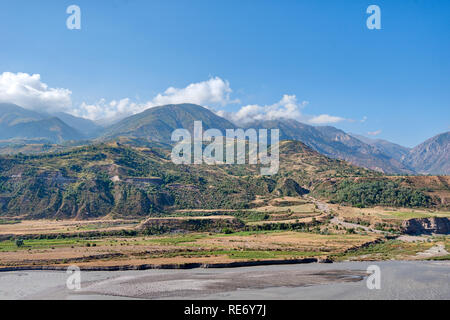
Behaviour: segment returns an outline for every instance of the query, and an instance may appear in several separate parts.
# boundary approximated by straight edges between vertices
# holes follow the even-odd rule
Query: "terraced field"
[[[295,259],[309,257],[319,257],[324,258],[331,254],[336,254],[350,248],[356,247],[376,239],[376,237],[369,235],[321,235],[317,234],[287,231],[274,231],[266,232],[240,232],[232,234],[218,234],[200,233],[184,235],[157,236],[147,237],[112,237],[88,239],[84,238],[50,239],[36,239],[24,240],[23,246],[17,247],[14,241],[9,240],[0,242],[0,267],[17,266],[67,266],[74,263],[84,266],[104,266],[158,264],[181,264],[190,263],[194,261],[223,262],[274,259]]]
[[[434,252],[436,247],[448,249],[448,236],[401,237],[393,240],[394,233],[372,229],[380,223],[399,226],[406,219],[438,216],[447,217],[450,213],[427,210],[396,209],[379,207],[371,208],[355,208],[325,203],[310,197],[282,197],[270,199],[260,198],[257,207],[238,210],[221,209],[199,210],[176,210],[163,216],[129,220],[108,218],[89,220],[21,220],[10,218],[3,218],[0,225],[0,268],[21,267],[41,267],[45,266],[64,267],[75,264],[84,268],[153,265],[173,265],[229,263],[238,261],[285,260],[311,258],[341,260],[355,259],[359,260],[414,259],[429,257],[426,252]],[[436,254],[429,258],[445,259],[445,254]],[[332,223],[336,219],[353,223]]]

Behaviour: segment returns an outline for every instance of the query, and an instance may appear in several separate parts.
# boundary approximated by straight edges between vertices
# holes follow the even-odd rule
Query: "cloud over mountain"
[[[376,136],[382,133],[382,131],[380,130],[376,130],[378,131],[373,131],[366,133],[371,136]]]
[[[238,99],[231,99],[232,90],[229,82],[218,77],[213,77],[208,80],[189,84],[183,88],[170,87],[147,102],[136,102],[128,98],[113,100],[101,99],[94,103],[83,102],[79,105],[73,107],[71,97],[72,92],[68,89],[58,88],[52,88],[42,81],[39,74],[16,73],[4,72],[0,77],[0,102],[13,103],[28,109],[49,113],[64,112],[80,117],[92,120],[100,120],[104,119],[115,120],[139,113],[149,108],[162,105],[187,103],[196,104],[213,108],[221,108],[216,113],[234,122],[243,124],[253,121],[259,121],[281,119],[293,119],[314,124],[336,123],[347,119],[326,114],[315,116],[302,114],[302,109],[309,103],[305,101],[299,102],[296,96],[285,94],[280,101],[270,105],[261,105],[253,104],[242,106],[238,111],[229,111],[225,109],[228,105],[239,103]]]
[[[301,109],[307,104],[306,100],[299,104],[295,95],[284,95],[280,101],[274,104],[262,106],[258,105],[251,105],[243,106],[238,112],[227,112],[222,110],[217,112],[218,114],[227,118],[237,123],[246,123],[254,121],[258,121],[271,120],[283,118],[290,118],[299,119],[301,116]]]
[[[47,84],[42,82],[39,74],[15,73],[5,72],[0,75],[0,102],[16,104],[28,109],[43,112],[70,111],[72,105],[71,98],[72,93],[69,89],[55,88],[50,88]]]
[[[218,77],[214,77],[206,81],[190,84],[186,87],[181,89],[170,87],[162,94],[158,94],[152,101],[152,104],[157,105],[177,104],[186,103],[191,103],[201,105],[216,104],[224,106],[233,102],[237,102],[237,100],[233,101],[230,100],[230,95],[232,91],[229,82],[225,81]]]
[[[312,124],[325,124],[341,122],[347,120],[341,117],[324,114],[317,116],[306,115],[302,113],[302,109],[308,105],[308,101],[298,102],[296,95],[289,95],[285,94],[280,101],[274,104],[262,106],[258,105],[249,105],[241,107],[241,109],[236,112],[218,111],[218,114],[238,124],[244,124],[256,121],[267,121],[279,119],[291,119],[304,122],[308,122]]]
[[[336,123],[347,120],[341,117],[328,115],[329,114],[323,114],[321,115],[312,117],[308,122],[314,124],[325,124]]]
[[[129,98],[125,98],[118,101],[115,100],[108,102],[104,99],[94,104],[82,103],[80,107],[73,111],[78,116],[85,117],[94,120],[104,118],[118,118],[138,113],[143,111],[149,108],[162,105],[173,104],[189,103],[201,105],[219,105],[224,106],[228,104],[237,102],[239,100],[230,100],[231,89],[228,81],[225,81],[218,77],[214,77],[206,81],[196,83],[192,83],[183,88],[170,87],[163,92],[158,94],[150,101],[143,103],[138,103],[132,102]]]

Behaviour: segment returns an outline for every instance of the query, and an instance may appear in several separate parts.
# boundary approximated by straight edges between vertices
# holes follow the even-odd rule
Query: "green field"
[[[94,243],[96,240],[86,240],[75,238],[66,238],[64,239],[36,239],[24,240],[24,246],[18,247],[14,241],[9,240],[0,242],[0,252],[5,252],[21,250],[48,249],[55,247],[85,246],[89,243]]]
[[[368,245],[370,246],[350,251],[346,253],[333,255],[333,258],[340,261],[355,258],[359,259],[374,260],[384,260],[397,259],[401,257],[414,256],[419,252],[422,252],[431,248],[434,244],[430,242],[405,242],[397,240],[388,240],[388,241],[376,244]]]
[[[387,218],[403,220],[415,219],[420,218],[441,217],[450,217],[450,213],[448,212],[432,212],[428,213],[422,212],[383,212],[382,214],[378,214],[380,217]]]
[[[0,225],[3,225],[16,224],[20,223],[20,220],[14,220],[0,219]]]
[[[162,257],[166,258],[175,257],[201,257],[222,256],[226,256],[231,259],[242,260],[251,260],[274,259],[278,259],[283,258],[288,259],[301,258],[314,257],[324,255],[324,253],[320,252],[291,251],[270,251],[248,250],[203,250],[199,251],[183,252],[165,253],[151,256],[154,258],[158,258]]]

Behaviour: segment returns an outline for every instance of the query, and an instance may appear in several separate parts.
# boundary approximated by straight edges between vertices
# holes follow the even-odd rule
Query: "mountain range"
[[[208,109],[197,105],[189,104],[169,105],[151,108],[122,120],[107,127],[103,127],[92,121],[64,113],[48,114],[28,110],[12,104],[0,104],[0,136],[1,144],[28,143],[42,143],[59,144],[69,141],[76,141],[89,139],[94,142],[103,142],[125,138],[134,141],[148,141],[171,145],[171,134],[175,129],[184,128],[192,131],[194,121],[202,120],[204,130],[215,128],[222,131],[239,127]],[[383,140],[370,139],[356,134],[351,134],[330,126],[312,126],[290,119],[279,119],[267,121],[258,121],[247,124],[243,128],[256,128],[279,129],[281,140],[298,140],[320,153],[332,158],[342,159],[359,166],[390,174],[433,174],[450,175],[449,151],[450,145],[450,132],[438,135],[411,149]],[[7,148],[8,154],[12,148]]]
[[[47,115],[28,110],[12,104],[0,104],[0,140],[48,140],[49,142],[58,143],[69,140],[78,140],[83,138],[83,135],[76,129],[67,124],[59,118],[51,115]]]
[[[297,140],[302,142],[319,152],[327,156],[345,160],[357,165],[382,172],[389,173],[401,173],[410,174],[414,171],[407,167],[397,160],[387,155],[377,148],[364,142],[341,130],[330,126],[312,126],[301,123],[295,120],[270,120],[272,121],[256,122],[248,124],[247,127],[262,128],[280,128],[280,138],[283,140]]]

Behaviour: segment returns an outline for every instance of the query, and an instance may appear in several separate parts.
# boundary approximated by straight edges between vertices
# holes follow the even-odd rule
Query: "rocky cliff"
[[[413,219],[407,220],[402,223],[402,228],[404,233],[411,234],[450,234],[450,219],[442,217],[430,217],[432,218],[427,218]]]

